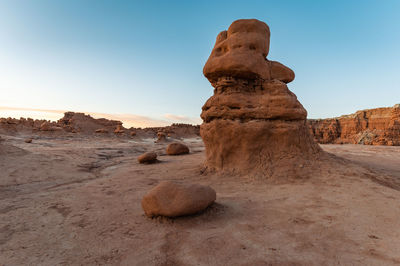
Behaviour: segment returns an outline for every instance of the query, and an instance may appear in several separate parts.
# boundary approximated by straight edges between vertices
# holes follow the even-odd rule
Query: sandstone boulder
[[[166,141],[166,137],[167,137],[165,133],[161,131],[157,132],[157,141],[155,142],[161,142]]]
[[[216,192],[210,187],[197,184],[183,184],[167,181],[163,181],[147,193],[142,200],[142,207],[145,213],[148,217],[161,216],[174,217],[194,214],[205,209],[216,200]]]
[[[142,164],[145,163],[150,164],[148,163],[153,163],[157,161],[157,154],[154,152],[147,152],[141,155],[137,158],[138,162]]]
[[[26,143],[32,143],[32,139],[30,138],[26,139],[23,141]]]
[[[166,149],[166,153],[169,155],[177,155],[188,154],[189,152],[189,148],[184,144],[176,142],[169,144]]]

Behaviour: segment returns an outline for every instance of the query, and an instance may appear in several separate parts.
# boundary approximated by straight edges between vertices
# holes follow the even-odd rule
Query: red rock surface
[[[157,154],[154,152],[147,152],[143,154],[138,157],[137,159],[139,163],[153,163],[157,161]]]
[[[400,105],[396,105],[388,108],[380,108],[358,111],[353,114],[330,119],[320,119],[316,120],[312,119],[308,120],[310,132],[314,135],[314,139],[319,143],[354,144],[379,145],[385,145],[396,146],[400,145]]]
[[[167,181],[163,181],[147,193],[142,200],[142,207],[148,217],[161,216],[173,217],[194,214],[203,210],[213,203],[216,199],[216,192],[210,187],[197,184],[184,184]]]
[[[67,131],[75,130],[76,131],[85,134],[90,134],[94,133],[99,129],[103,129],[109,132],[113,132],[116,130],[124,130],[122,126],[122,122],[114,120],[109,120],[104,118],[96,119],[90,116],[83,113],[67,112],[63,115],[65,116],[56,122],[61,126]]]
[[[166,149],[166,153],[169,155],[179,155],[188,154],[189,152],[189,147],[184,144],[176,142],[169,144]]]
[[[214,94],[203,106],[201,116],[203,123],[200,128],[200,133],[206,147],[206,160],[205,165],[207,169],[265,176],[285,176],[299,166],[316,159],[321,152],[320,148],[313,140],[307,128],[306,119],[307,113],[296,97],[288,88],[286,84],[294,79],[294,72],[280,63],[267,60],[270,33],[267,25],[263,22],[253,19],[248,20],[240,20],[233,22],[227,31],[223,31],[218,35],[214,49],[204,67],[203,72],[214,88]]]

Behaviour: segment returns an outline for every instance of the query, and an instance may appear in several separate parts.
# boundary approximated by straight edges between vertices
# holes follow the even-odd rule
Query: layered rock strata
[[[400,105],[398,104],[392,107],[362,110],[350,115],[345,115],[340,117],[327,119],[312,119],[308,120],[310,132],[314,135],[315,140],[320,143],[353,144],[378,145],[387,145],[400,146]]]
[[[269,51],[269,27],[264,23],[254,19],[248,20],[239,20],[232,23],[228,30],[220,33],[210,56],[204,67],[203,72],[214,88],[214,94],[203,106],[201,116],[203,123],[200,128],[200,133],[206,148],[206,160],[205,164],[208,169],[245,173],[256,173],[265,176],[272,176],[284,169],[290,170],[290,168],[301,166],[308,161],[314,159],[321,150],[310,135],[306,122],[307,113],[296,97],[288,88],[286,84],[294,79],[294,72],[285,66],[277,62],[269,61],[266,57]]]

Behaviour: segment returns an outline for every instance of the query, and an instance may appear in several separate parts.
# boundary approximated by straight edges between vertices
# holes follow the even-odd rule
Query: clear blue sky
[[[256,18],[267,23],[271,30],[271,45],[269,59],[279,61],[295,70],[296,78],[289,86],[307,110],[310,118],[323,118],[337,116],[361,109],[393,105],[400,102],[400,0],[320,1],[233,1],[170,1],[30,0],[0,0],[0,106],[64,110],[119,114],[133,114],[161,120],[198,119],[203,104],[212,94],[212,87],[202,74],[202,68],[213,46],[217,34],[228,27],[232,21],[242,18]]]

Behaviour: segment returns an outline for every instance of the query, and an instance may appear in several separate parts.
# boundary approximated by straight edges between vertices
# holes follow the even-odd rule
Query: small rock
[[[125,132],[125,131],[121,125],[117,125],[116,129],[114,131],[115,134],[121,134]]]
[[[160,131],[160,132],[157,133],[157,141],[155,142],[159,142],[166,141],[166,135],[165,133]]]
[[[136,132],[134,131],[133,131],[129,134],[133,137],[134,136],[136,136]]]
[[[98,129],[94,132],[97,133],[108,133],[108,130],[104,129],[105,128],[102,128]]]
[[[154,152],[148,152],[146,153],[145,153],[139,156],[137,159],[139,163],[153,163],[157,161],[157,154]]]
[[[27,143],[32,143],[32,139],[28,138],[29,139],[25,139],[24,142]]]
[[[169,144],[166,149],[166,153],[169,155],[175,155],[188,154],[189,152],[189,148],[185,145],[181,143],[175,142],[170,144]]]
[[[173,217],[194,214],[205,209],[213,203],[216,199],[216,192],[210,187],[197,184],[183,184],[167,181],[163,181],[147,193],[142,200],[142,207],[145,213],[148,217],[161,216]]]

